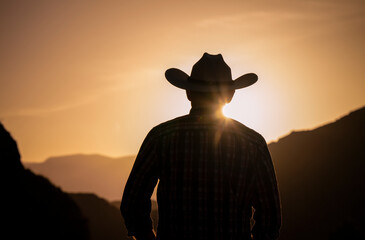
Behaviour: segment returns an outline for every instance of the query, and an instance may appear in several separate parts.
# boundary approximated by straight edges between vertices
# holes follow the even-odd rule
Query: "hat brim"
[[[206,83],[199,81],[189,81],[189,76],[184,72],[179,69],[174,68],[170,68],[165,72],[165,76],[168,81],[173,85],[179,88],[187,90],[203,92],[211,92],[240,89],[247,87],[255,83],[258,79],[257,75],[253,73],[249,73],[245,74],[234,80],[229,82],[225,82],[224,84],[216,84]]]

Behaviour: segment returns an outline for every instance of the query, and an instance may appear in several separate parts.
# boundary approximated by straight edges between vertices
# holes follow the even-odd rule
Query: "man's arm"
[[[151,131],[145,139],[140,149],[125,187],[120,208],[129,236],[134,236],[139,240],[155,239],[153,231],[152,222],[150,217],[151,207],[151,201],[150,199],[158,179],[158,168],[157,159],[158,161],[157,147],[154,138],[153,130]]]
[[[265,142],[259,150],[254,164],[256,177],[255,180],[255,196],[253,204],[255,211],[254,217],[255,223],[252,232],[255,240],[274,240],[278,238],[281,225],[281,208],[278,189],[275,172],[271,157]]]

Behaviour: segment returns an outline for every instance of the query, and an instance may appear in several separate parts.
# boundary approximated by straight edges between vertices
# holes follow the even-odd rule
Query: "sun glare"
[[[222,112],[225,117],[229,117],[228,114],[229,116],[227,109],[227,104],[225,104],[222,109]]]
[[[237,116],[238,112],[237,109],[232,106],[232,104],[225,104],[222,108],[222,113],[225,117],[230,118],[234,118],[239,116]]]

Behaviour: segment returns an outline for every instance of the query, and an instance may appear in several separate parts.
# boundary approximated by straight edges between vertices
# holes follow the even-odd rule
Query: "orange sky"
[[[151,128],[157,124],[188,112],[189,104],[183,91],[170,85],[164,78],[164,72],[167,68],[176,67],[190,73],[192,65],[205,53],[222,53],[236,77],[248,72],[255,72],[259,77],[258,83],[246,89],[238,90],[227,111],[231,116],[261,133],[269,142],[295,129],[308,129],[333,120],[340,116],[365,105],[365,45],[365,2],[361,0],[340,1],[336,0],[302,1],[298,0],[270,1],[217,1],[211,0],[185,1],[29,1],[0,1],[0,119],[18,142],[23,161],[42,161],[51,156],[78,153],[97,153],[113,156],[136,154],[144,137]]]

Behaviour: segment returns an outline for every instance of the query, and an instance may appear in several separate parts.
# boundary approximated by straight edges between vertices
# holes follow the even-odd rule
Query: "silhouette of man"
[[[163,123],[155,127],[149,132],[142,145],[136,159],[125,188],[120,209],[130,236],[135,236],[136,240],[156,239],[150,218],[151,204],[150,198],[158,181],[157,195],[159,215],[157,239],[182,240],[212,240],[265,239],[277,239],[281,223],[281,213],[279,196],[274,168],[266,143],[262,136],[237,121],[223,117],[221,110],[223,105],[230,102],[236,89],[247,87],[257,81],[257,76],[252,73],[246,74],[233,81],[230,68],[224,61],[222,55],[210,55],[205,53],[201,59],[194,65],[190,76],[178,69],[168,69],[165,74],[168,81],[175,86],[185,89],[192,106],[189,114]],[[253,208],[255,224],[251,229],[251,220]]]

